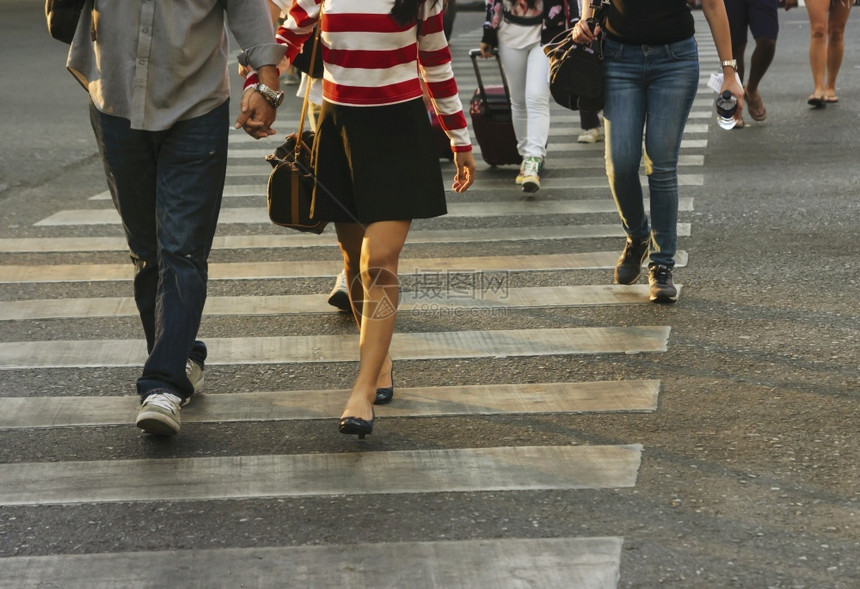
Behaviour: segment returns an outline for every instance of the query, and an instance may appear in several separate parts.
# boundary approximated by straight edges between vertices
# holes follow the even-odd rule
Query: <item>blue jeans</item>
[[[651,263],[673,267],[677,243],[678,194],[678,162],[682,135],[698,86],[699,69],[697,45],[694,36],[683,41],[660,46],[626,45],[606,38],[604,63],[605,85],[604,122],[607,177],[626,233],[634,239],[643,240],[651,237]],[[649,185],[651,228],[645,211],[638,169],[642,160],[643,130],[645,149],[645,169]]]
[[[165,131],[144,131],[131,129],[129,120],[104,114],[90,104],[90,119],[104,164],[109,189],[122,221],[135,270],[134,293],[147,344],[148,355],[136,388],[142,400],[154,392],[170,392],[184,399],[194,392],[186,373],[186,361],[190,358],[202,364],[206,357],[206,345],[196,340],[206,296],[208,260],[219,214],[226,170],[229,105],[228,101],[206,115],[181,121]]]

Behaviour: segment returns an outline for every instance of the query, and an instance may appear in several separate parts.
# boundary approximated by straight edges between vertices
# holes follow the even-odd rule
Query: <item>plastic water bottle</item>
[[[715,105],[717,116],[717,122],[720,127],[724,129],[729,130],[735,127],[736,123],[734,116],[737,109],[737,99],[730,91],[726,90],[717,97]]]

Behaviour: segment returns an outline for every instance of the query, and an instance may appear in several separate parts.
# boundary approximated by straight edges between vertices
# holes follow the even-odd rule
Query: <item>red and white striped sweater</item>
[[[319,19],[320,4],[324,1],[320,48],[325,66],[323,82],[323,98],[332,103],[351,106],[383,106],[412,100],[422,96],[419,74],[424,81],[443,127],[450,136],[453,151],[471,151],[471,142],[451,64],[451,55],[443,30],[442,1],[422,3],[417,22],[401,26],[389,15],[394,0],[298,0],[292,6],[283,25],[277,29],[277,42],[287,45],[286,58],[292,62],[306,40],[312,43],[311,32]],[[246,86],[256,81],[252,76],[246,82]]]

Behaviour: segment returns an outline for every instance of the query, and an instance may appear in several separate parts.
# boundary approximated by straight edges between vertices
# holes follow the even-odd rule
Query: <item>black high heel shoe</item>
[[[356,417],[349,416],[341,418],[339,424],[339,431],[341,434],[352,435],[357,435],[359,439],[364,439],[366,435],[371,434],[373,429],[373,423],[375,419],[375,413],[372,408],[372,417],[369,421]]]
[[[392,385],[389,387],[381,387],[376,389],[376,397],[374,401],[374,405],[382,405],[390,403],[393,399],[394,392],[393,373],[393,369],[391,374],[392,380]]]

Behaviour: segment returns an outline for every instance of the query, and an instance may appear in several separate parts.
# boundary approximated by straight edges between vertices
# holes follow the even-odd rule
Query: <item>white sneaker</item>
[[[532,193],[538,191],[540,188],[540,182],[539,173],[542,166],[542,158],[538,157],[525,157],[523,164],[523,173],[522,190],[525,192]]]
[[[136,419],[136,426],[148,434],[168,436],[178,434],[180,430],[180,405],[182,400],[174,394],[166,392],[157,392],[148,396],[142,403]]]
[[[203,366],[196,361],[189,358],[186,363],[186,374],[193,387],[193,393],[197,393],[201,390],[204,383],[204,371]],[[180,407],[184,407],[191,401],[191,395],[182,400]]]
[[[329,295],[328,302],[331,305],[343,311],[351,311],[351,306],[349,298],[349,291],[345,274],[345,271],[342,270],[337,277],[334,286]]]
[[[603,140],[603,135],[599,127],[597,127],[585,131],[577,137],[577,143],[590,143],[592,144]]]

